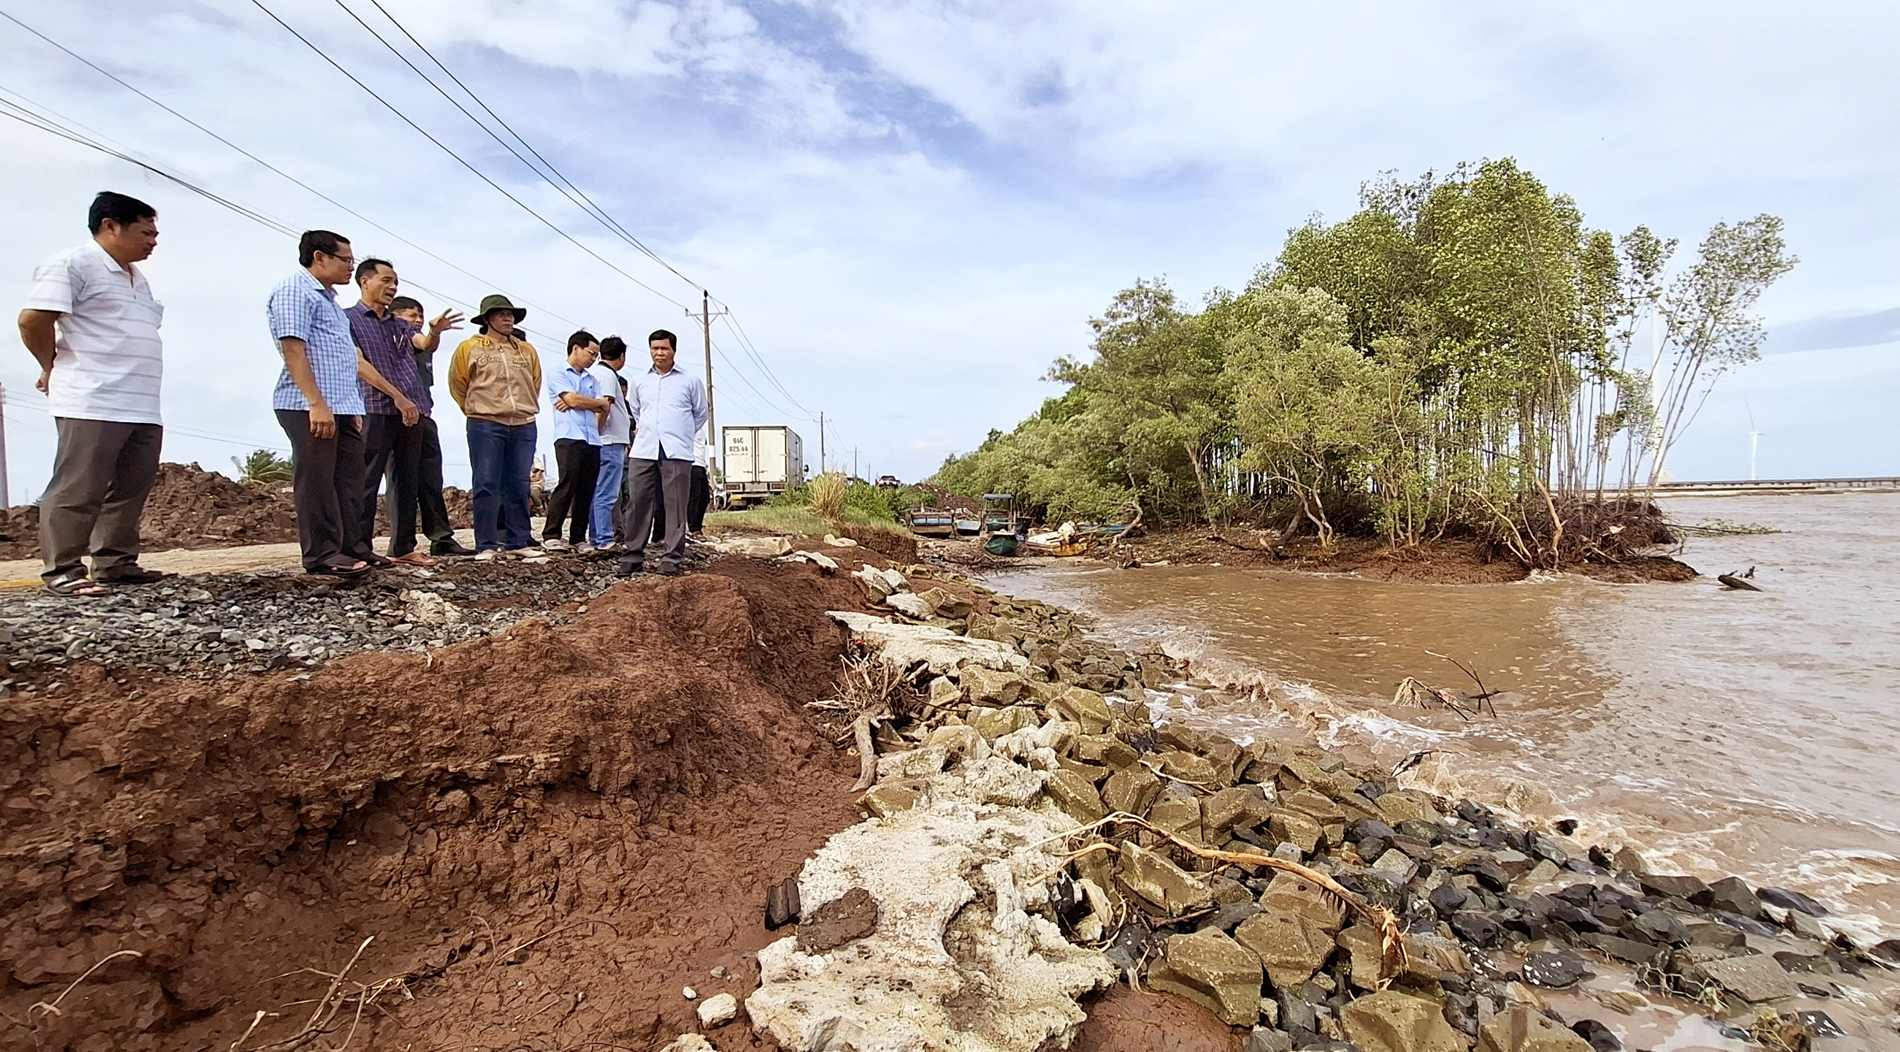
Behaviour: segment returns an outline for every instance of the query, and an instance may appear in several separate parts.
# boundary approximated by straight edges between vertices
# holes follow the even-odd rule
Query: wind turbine
[[[1755,482],[1758,478],[1757,469],[1757,456],[1759,439],[1762,434],[1756,427],[1752,417],[1752,411],[1745,400],[1745,407],[1747,411],[1751,429],[1749,433],[1750,439],[1750,480]]]

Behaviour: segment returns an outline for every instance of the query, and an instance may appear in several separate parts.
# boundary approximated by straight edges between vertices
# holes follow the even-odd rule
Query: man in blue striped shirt
[[[301,269],[275,287],[268,301],[268,321],[284,362],[271,403],[292,447],[294,501],[304,569],[310,573],[355,576],[369,571],[369,539],[357,536],[365,464],[361,418],[366,409],[357,383],[359,356],[346,315],[336,302],[335,287],[350,282],[355,262],[349,241],[331,231],[314,230],[303,233],[298,247]]]

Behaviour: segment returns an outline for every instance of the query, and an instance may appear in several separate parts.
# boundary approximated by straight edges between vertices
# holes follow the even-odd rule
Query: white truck
[[[724,490],[729,507],[740,508],[762,502],[772,495],[802,486],[805,480],[802,441],[799,435],[788,427],[780,426],[728,426],[722,428]]]

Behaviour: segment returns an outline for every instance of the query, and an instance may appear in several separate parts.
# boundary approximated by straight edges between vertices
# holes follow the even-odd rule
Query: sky
[[[1900,198],[1900,8],[1883,3],[1289,3],[786,0],[380,0],[382,7],[656,261],[591,217],[482,130],[508,133],[459,92],[479,125],[439,95],[384,42],[458,91],[370,0],[0,0],[1,9],[256,157],[254,161],[0,17],[0,100],[27,105],[288,228],[330,228],[396,265],[408,291],[434,310],[500,291],[529,306],[525,325],[552,369],[572,328],[639,338],[662,326],[681,334],[682,363],[701,372],[700,289],[731,313],[712,322],[717,423],[792,425],[818,468],[820,413],[828,466],[916,480],[1060,391],[1041,377],[1058,356],[1088,354],[1089,319],[1138,278],[1163,278],[1189,302],[1244,282],[1307,217],[1347,218],[1364,180],[1507,156],[1579,202],[1589,225],[1620,233],[1640,223],[1693,247],[1713,223],[1775,213],[1800,264],[1761,298],[1767,355],[1722,381],[1670,460],[1676,479],[1747,478],[1754,430],[1760,477],[1900,476]],[[263,320],[268,290],[295,269],[295,240],[126,162],[0,118],[0,301],[23,302],[36,264],[83,239],[86,203],[102,188],[138,195],[160,209],[161,246],[144,268],[165,309],[167,458],[222,469],[253,448],[287,445],[268,408],[279,361]],[[11,501],[35,499],[52,463],[53,431],[25,348],[0,353]],[[460,416],[438,389],[450,481],[467,481]],[[271,11],[388,103],[387,107],[271,17]]]

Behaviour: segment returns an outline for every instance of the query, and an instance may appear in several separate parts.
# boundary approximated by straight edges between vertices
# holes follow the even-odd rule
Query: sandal
[[[108,584],[90,580],[84,568],[72,570],[43,583],[44,590],[53,594],[66,597],[96,597],[110,594],[112,590]]]
[[[437,566],[437,560],[418,550],[414,550],[398,556],[390,557],[393,563],[426,568]]]
[[[176,574],[135,565],[123,568],[109,577],[100,579],[113,584],[147,584],[173,578]]]
[[[357,560],[346,563],[336,564],[325,564],[306,570],[308,574],[324,575],[348,578],[358,577],[368,573],[372,568],[368,563]]]

